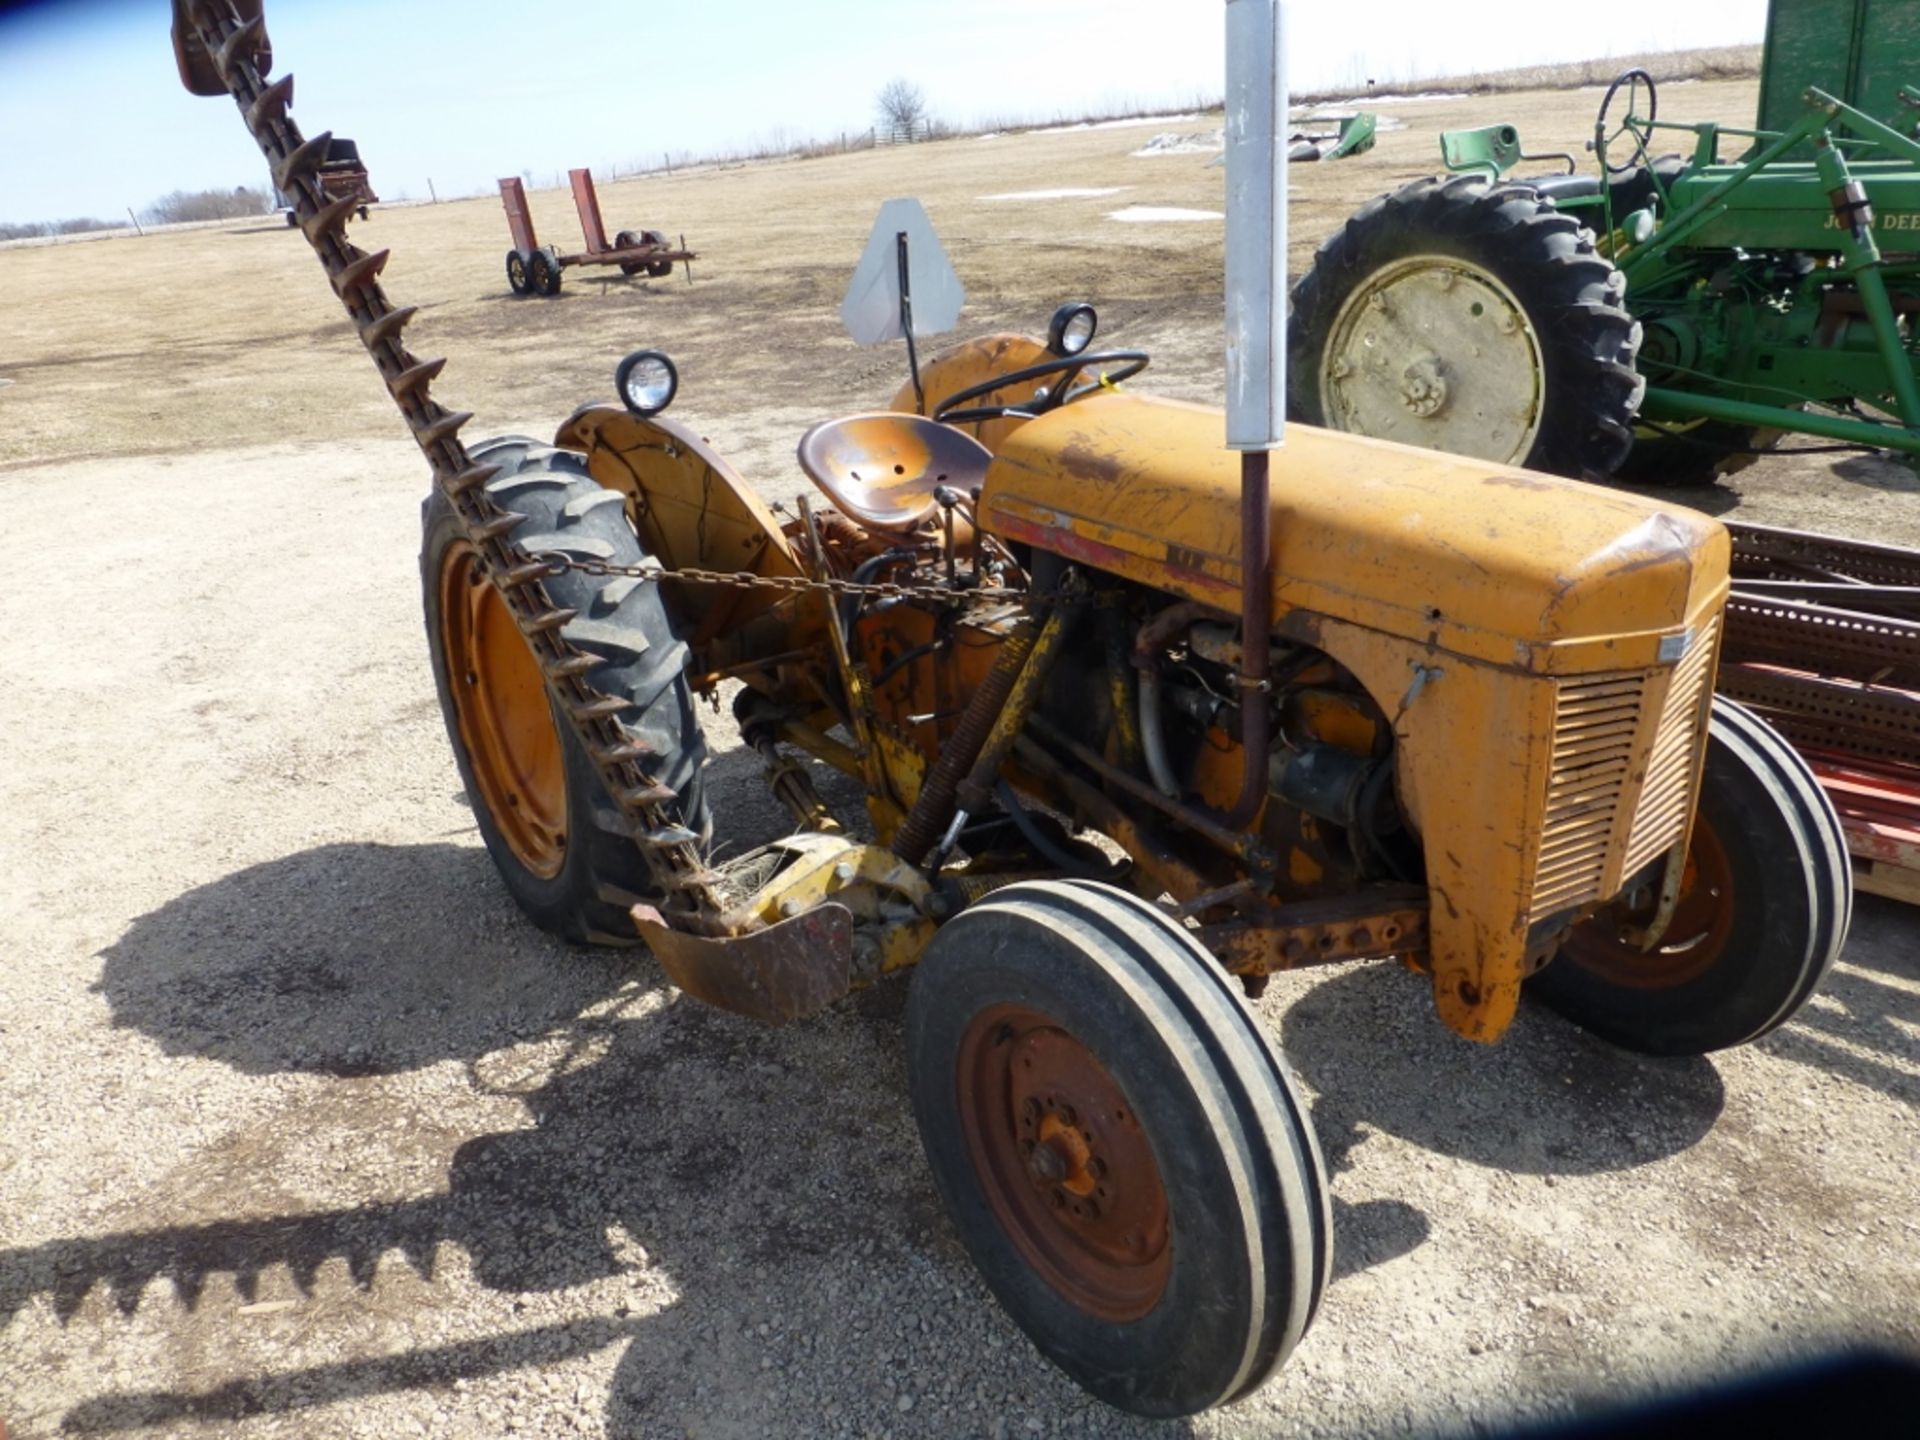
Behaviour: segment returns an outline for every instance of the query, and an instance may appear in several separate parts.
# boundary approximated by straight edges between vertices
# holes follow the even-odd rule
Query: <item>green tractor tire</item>
[[[1419,181],[1367,204],[1322,245],[1311,268],[1295,286],[1289,337],[1289,413],[1302,422],[1592,481],[1608,479],[1632,448],[1633,419],[1645,386],[1635,369],[1641,331],[1624,307],[1624,280],[1598,251],[1591,231],[1525,185],[1494,184],[1477,175]]]

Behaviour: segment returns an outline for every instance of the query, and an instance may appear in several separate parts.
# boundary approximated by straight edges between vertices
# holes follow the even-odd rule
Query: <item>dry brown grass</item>
[[[1685,80],[1738,80],[1759,76],[1763,46],[1754,44],[1661,52],[1647,52],[1583,61],[1536,65],[1505,70],[1420,78],[1374,85],[1370,93],[1377,96],[1435,93],[1497,94],[1526,91],[1563,90],[1606,84],[1627,69],[1644,68],[1658,83]],[[1296,101],[1314,102],[1355,97],[1357,90],[1350,86],[1296,95]]]

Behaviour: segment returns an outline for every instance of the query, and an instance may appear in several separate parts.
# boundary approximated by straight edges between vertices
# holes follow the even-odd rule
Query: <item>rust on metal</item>
[[[455,432],[440,425],[448,412],[428,395],[438,362],[422,362],[400,344],[393,308],[378,283],[386,252],[366,253],[349,242],[340,228],[321,223],[336,198],[306,163],[316,150],[272,96],[276,86],[291,94],[290,81],[268,82],[263,73],[272,62],[258,3],[242,0],[173,0],[174,34],[183,82],[196,93],[229,94],[273,173],[288,176],[292,212],[410,427],[474,554],[476,568],[499,593],[505,610],[590,755],[607,755],[627,739],[615,718],[626,706],[594,689],[582,675],[556,673],[576,652],[556,630],[536,623],[555,610],[543,582],[549,567],[530,563],[508,533],[483,533],[502,511],[483,487],[498,467],[474,464]],[[647,856],[678,918],[694,926],[721,908],[695,839],[657,845]],[[596,762],[601,781],[636,837],[675,835],[678,819],[667,806],[630,803],[625,797],[655,793],[656,782],[636,761]]]
[[[1716,688],[1754,710],[1805,755],[1839,815],[1855,865],[1857,887],[1920,902],[1920,552],[1863,541],[1736,523],[1728,525],[1733,545],[1733,589],[1727,609],[1723,663]]]
[[[1092,1053],[1052,1017],[1024,1005],[1006,1004],[986,1008],[972,1020],[961,1042],[956,1069],[956,1095],[959,1124],[986,1198],[1002,1228],[1030,1267],[1074,1307],[1100,1320],[1121,1324],[1139,1319],[1160,1303],[1171,1273],[1172,1243],[1169,1200],[1151,1145],[1120,1084]]]
[[[760,930],[727,937],[698,936],[670,927],[652,906],[636,905],[631,912],[635,926],[674,984],[692,997],[767,1025],[780,1025],[811,1016],[851,992],[853,917],[847,906],[827,900]]]
[[[1231,972],[1260,976],[1315,964],[1422,953],[1427,943],[1428,895],[1420,886],[1376,887],[1351,894],[1294,903],[1262,912],[1258,916],[1201,928],[1201,940]]]

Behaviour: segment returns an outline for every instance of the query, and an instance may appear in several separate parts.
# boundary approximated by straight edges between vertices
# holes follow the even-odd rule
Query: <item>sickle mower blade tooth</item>
[[[770,1026],[808,1018],[851,992],[852,913],[842,904],[825,902],[763,930],[728,938],[704,938],[668,928],[651,906],[635,906],[632,913],[636,928],[674,984],[692,997]]]

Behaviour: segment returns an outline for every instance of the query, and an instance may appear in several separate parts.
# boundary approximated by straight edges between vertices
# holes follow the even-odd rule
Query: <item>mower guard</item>
[[[851,992],[853,916],[847,906],[827,900],[763,929],[725,938],[705,937],[670,928],[652,906],[635,905],[631,913],[637,930],[675,986],[697,999],[773,1027],[812,1016]]]

